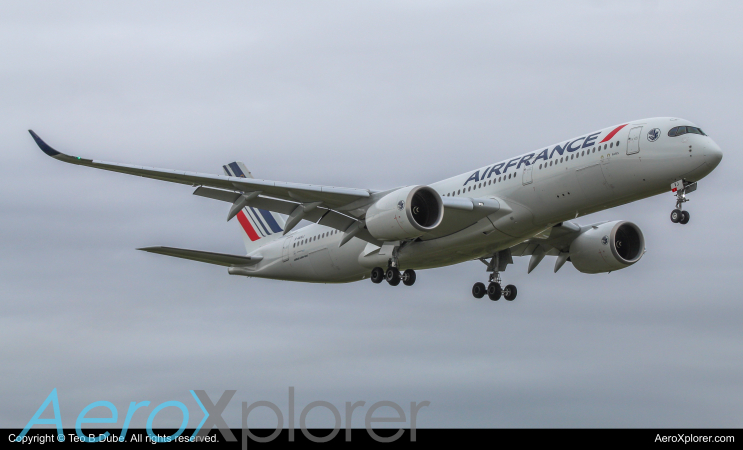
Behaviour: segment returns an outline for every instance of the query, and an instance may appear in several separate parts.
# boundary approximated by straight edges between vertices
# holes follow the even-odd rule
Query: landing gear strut
[[[690,215],[688,211],[683,211],[682,208],[685,202],[690,200],[686,198],[686,194],[693,192],[697,189],[697,183],[695,182],[691,183],[683,180],[672,183],[672,192],[675,192],[676,198],[676,208],[671,213],[670,218],[673,223],[687,224],[690,219]]]
[[[495,254],[489,262],[483,258],[480,259],[487,267],[486,271],[491,272],[489,276],[489,282],[487,288],[484,283],[480,282],[473,284],[472,293],[475,298],[482,298],[487,294],[488,298],[493,301],[497,301],[502,297],[510,302],[515,299],[518,291],[514,285],[508,285],[502,288],[500,272],[505,271],[506,265],[514,263],[509,250],[505,250]]]

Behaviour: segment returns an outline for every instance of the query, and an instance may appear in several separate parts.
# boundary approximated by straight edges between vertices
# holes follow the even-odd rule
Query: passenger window
[[[609,147],[612,148],[613,148],[613,143],[614,142],[610,143]]]

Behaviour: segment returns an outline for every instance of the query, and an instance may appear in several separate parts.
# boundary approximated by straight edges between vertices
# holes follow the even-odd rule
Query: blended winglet
[[[46,143],[32,130],[28,130],[31,135],[35,141],[42,151],[48,155],[54,157],[61,154],[61,153],[50,146]]]

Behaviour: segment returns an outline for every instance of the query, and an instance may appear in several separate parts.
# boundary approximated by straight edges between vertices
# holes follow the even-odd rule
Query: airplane
[[[282,182],[254,178],[243,162],[233,162],[223,166],[224,176],[99,161],[61,153],[44,142],[34,131],[28,130],[39,148],[50,157],[68,163],[193,186],[195,195],[230,203],[227,221],[237,217],[247,254],[235,255],[168,247],[148,247],[137,250],[225,266],[230,275],[316,283],[344,283],[370,279],[374,283],[414,285],[417,270],[441,267],[478,259],[485,264],[489,283],[478,282],[471,288],[474,298],[515,300],[518,290],[512,283],[502,287],[502,274],[515,256],[530,256],[528,274],[547,256],[556,256],[555,273],[569,260],[580,273],[605,273],[626,268],[638,262],[646,251],[643,233],[637,225],[624,219],[581,226],[571,221],[585,215],[667,192],[669,188],[677,199],[670,220],[681,225],[690,222],[690,213],[682,208],[700,180],[712,172],[722,160],[721,148],[695,124],[680,118],[661,117],[628,122],[585,134],[427,185],[414,185],[377,190]],[[302,219],[315,223],[294,230]]]

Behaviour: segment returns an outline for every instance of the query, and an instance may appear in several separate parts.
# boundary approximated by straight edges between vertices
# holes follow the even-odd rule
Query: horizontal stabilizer
[[[159,246],[137,249],[143,251],[197,261],[224,266],[246,266],[256,264],[262,260],[262,256],[243,256],[201,251],[168,247]]]

